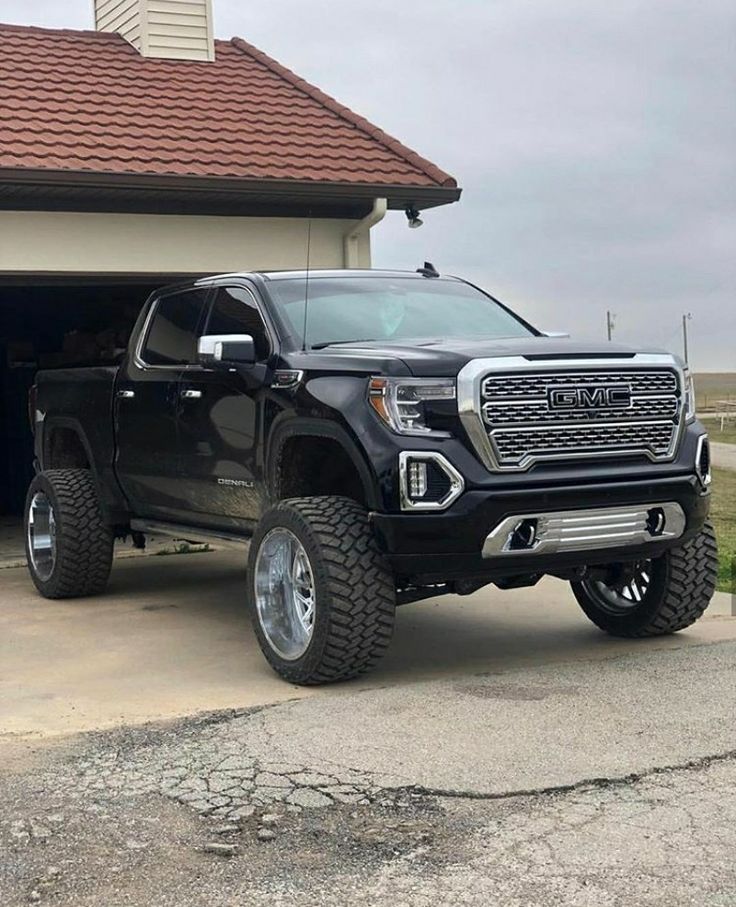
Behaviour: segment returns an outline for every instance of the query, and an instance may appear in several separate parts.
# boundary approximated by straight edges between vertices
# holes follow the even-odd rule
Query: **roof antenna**
[[[310,210],[309,214],[307,240],[306,266],[305,285],[304,315],[303,320],[303,338],[302,351],[305,352],[307,347],[307,332],[308,314],[309,292],[310,263],[311,257],[311,242],[312,220],[312,211]]]
[[[436,278],[440,277],[440,274],[435,267],[431,262],[425,261],[422,268],[417,269],[417,273],[418,273],[427,278]]]

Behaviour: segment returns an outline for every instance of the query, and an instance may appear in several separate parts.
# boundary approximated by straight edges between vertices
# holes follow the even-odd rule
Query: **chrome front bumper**
[[[679,503],[670,502],[661,504],[525,514],[509,516],[501,521],[486,538],[482,550],[483,559],[499,556],[569,552],[640,545],[665,539],[676,539],[682,535],[686,526],[686,517]]]

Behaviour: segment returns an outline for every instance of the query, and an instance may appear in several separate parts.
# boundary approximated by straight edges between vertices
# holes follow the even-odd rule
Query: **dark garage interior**
[[[0,446],[0,516],[17,515],[22,513],[26,489],[33,474],[33,446],[27,406],[28,392],[39,369],[65,368],[116,363],[120,358],[137,315],[152,290],[178,278],[165,277],[158,279],[148,277],[144,279],[82,279],[39,282],[32,284],[27,279],[14,283],[7,281],[0,285],[0,422],[3,442]]]

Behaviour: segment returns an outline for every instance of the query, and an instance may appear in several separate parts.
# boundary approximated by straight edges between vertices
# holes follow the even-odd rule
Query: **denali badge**
[[[254,482],[250,481],[241,480],[225,478],[217,478],[218,485],[231,487],[254,488]]]
[[[593,410],[611,408],[630,408],[632,392],[630,385],[578,385],[570,387],[547,387],[548,408],[558,410]]]

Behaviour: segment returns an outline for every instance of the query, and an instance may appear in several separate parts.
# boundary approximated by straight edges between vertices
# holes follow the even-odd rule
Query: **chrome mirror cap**
[[[256,362],[254,337],[248,334],[233,334],[231,335],[205,335],[199,338],[197,350],[199,360],[204,364],[212,364],[226,362],[232,362],[250,364]]]

